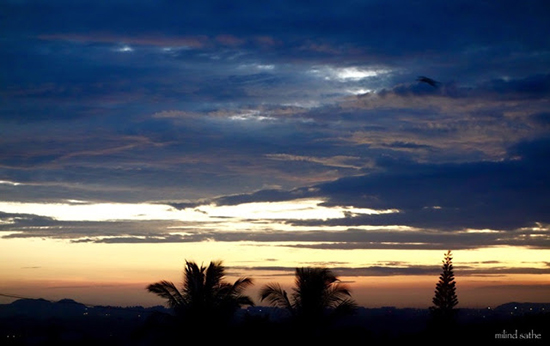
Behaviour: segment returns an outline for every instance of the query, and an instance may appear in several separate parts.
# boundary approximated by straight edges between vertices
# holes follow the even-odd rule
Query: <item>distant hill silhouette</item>
[[[111,306],[88,306],[71,299],[64,299],[54,302],[43,299],[19,299],[9,304],[0,304],[0,318],[16,316],[38,318],[65,318],[86,316],[107,317],[146,317],[154,312],[171,313],[170,309],[163,306],[146,307],[138,306],[127,307]],[[509,302],[493,308],[461,308],[462,316],[476,316],[480,314],[485,316],[500,315],[520,315],[539,313],[550,313],[550,303]],[[429,309],[403,308],[390,307],[376,308],[359,307],[357,315],[361,316],[402,315],[409,315],[413,317],[422,317]],[[241,310],[238,315],[245,313],[256,315],[264,315],[269,314],[274,320],[286,318],[288,314],[281,309],[264,306],[256,306]]]
[[[70,299],[64,299],[57,302],[52,302],[42,299],[19,299],[10,304],[4,305],[0,305],[0,317],[14,316],[25,316],[41,318],[58,317],[82,316],[87,310],[86,306]]]
[[[156,313],[165,313],[170,311],[162,306],[146,308],[140,306],[136,307],[88,306],[70,299],[64,299],[54,302],[42,299],[20,299],[8,304],[0,305],[0,344],[12,345],[104,345],[123,345],[131,341],[142,339],[139,333],[147,321],[149,317]],[[145,345],[154,343],[144,342]]]
[[[20,299],[8,304],[0,305],[0,338],[8,344],[31,344],[35,345],[58,344],[89,344],[116,345],[125,344],[156,345],[159,337],[163,332],[156,318],[172,311],[162,306],[142,307],[90,306],[68,299],[53,302],[42,299]],[[344,318],[331,328],[333,341],[351,341],[359,339],[375,343],[391,340],[401,342],[425,341],[433,337],[427,325],[430,317],[429,309],[403,308],[390,307],[372,308],[359,307],[355,315]],[[460,326],[460,334],[452,337],[463,342],[475,340],[489,345],[503,340],[495,340],[495,335],[506,332],[528,332],[533,330],[538,333],[542,333],[545,340],[550,337],[546,331],[550,321],[550,303],[524,303],[510,302],[493,308],[473,309],[467,308],[459,309],[458,319]],[[228,338],[246,335],[251,342],[265,339],[265,335],[270,335],[273,341],[286,341],[295,331],[288,321],[288,311],[280,308],[263,306],[255,306],[238,310]]]
[[[145,316],[154,312],[167,312],[170,310],[162,306],[158,306],[146,308],[140,306],[132,307],[94,306],[88,306],[70,299],[64,299],[54,302],[43,299],[19,299],[9,304],[0,304],[0,318],[4,317],[17,316],[39,318],[51,318],[53,317],[64,318],[86,316],[102,316],[107,317],[111,316],[126,317],[132,317],[140,315]]]

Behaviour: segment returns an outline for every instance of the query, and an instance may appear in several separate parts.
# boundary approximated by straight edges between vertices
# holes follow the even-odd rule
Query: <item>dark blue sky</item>
[[[329,221],[338,225],[405,225],[436,231],[432,246],[443,246],[455,241],[458,248],[508,243],[548,248],[548,198],[550,194],[550,4],[546,1],[236,1],[26,1],[6,0],[0,6],[0,200],[10,202],[52,202],[74,200],[101,202],[163,202],[185,207],[212,201],[221,204],[294,200],[298,198],[322,198],[328,206],[400,209],[400,213],[351,217]],[[450,233],[468,228],[505,230],[510,236],[483,236],[447,237]],[[423,75],[440,82],[435,87],[416,79]],[[312,227],[327,221],[302,221]],[[38,218],[27,215],[27,222],[36,223]],[[526,240],[524,232],[538,236]]]

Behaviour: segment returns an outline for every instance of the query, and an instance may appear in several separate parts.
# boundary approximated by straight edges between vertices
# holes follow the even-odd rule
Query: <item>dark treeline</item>
[[[41,299],[21,299],[9,304],[0,305],[0,345],[158,345],[164,342],[173,342],[173,338],[198,338],[206,345],[217,340],[242,344],[258,344],[265,341],[282,342],[299,339],[329,341],[334,342],[359,341],[372,345],[380,345],[390,341],[402,342],[419,341],[425,344],[436,344],[441,338],[455,341],[474,342],[484,344],[502,344],[521,343],[520,335],[526,341],[532,331],[531,344],[547,342],[550,319],[550,304],[534,303],[508,303],[492,309],[459,309],[456,315],[456,325],[452,328],[441,328],[445,333],[442,337],[432,326],[430,309],[384,307],[378,308],[358,307],[353,315],[344,317],[323,329],[318,335],[310,335],[292,321],[286,309],[274,307],[256,306],[239,309],[228,324],[220,327],[207,324],[204,328],[192,330],[184,325],[172,325],[158,317],[173,313],[170,309],[160,306],[148,308],[136,307],[88,306],[69,300],[51,302]],[[537,334],[543,339],[534,339]]]
[[[221,343],[251,344],[280,342],[305,343],[359,342],[375,345],[385,342],[421,342],[431,344],[452,341],[498,344],[512,340],[544,343],[550,336],[547,332],[550,319],[550,304],[508,304],[495,309],[457,309],[458,300],[450,250],[444,256],[441,275],[436,285],[430,309],[398,309],[390,307],[374,309],[360,308],[353,299],[351,290],[328,268],[296,268],[294,285],[288,293],[277,283],[269,283],[261,288],[257,300],[264,305],[256,306],[253,298],[245,294],[248,287],[254,284],[252,278],[242,277],[231,283],[225,280],[225,268],[221,261],[213,261],[206,267],[187,260],[183,273],[183,283],[178,287],[171,282],[163,280],[145,287],[148,291],[165,299],[167,307],[141,308],[88,307],[70,300],[56,302],[23,299],[0,307],[0,344],[41,345],[87,345],[158,345],[177,341],[181,343],[196,342],[207,345]]]

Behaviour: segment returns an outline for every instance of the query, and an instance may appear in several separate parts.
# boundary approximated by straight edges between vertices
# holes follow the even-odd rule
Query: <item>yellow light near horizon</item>
[[[154,298],[146,294],[144,288],[147,284],[162,280],[168,280],[180,285],[185,259],[206,265],[212,260],[222,260],[227,269],[229,281],[241,276],[250,276],[256,283],[254,291],[267,282],[276,282],[290,286],[293,282],[293,268],[307,266],[325,266],[334,269],[336,274],[350,285],[354,297],[361,304],[373,306],[389,305],[406,306],[428,306],[439,275],[346,276],[338,268],[359,268],[373,266],[390,266],[404,267],[418,265],[440,266],[444,250],[332,250],[288,247],[286,242],[255,243],[251,242],[151,243],[147,244],[118,244],[72,243],[67,240],[28,238],[10,239],[0,239],[0,272],[2,276],[0,287],[4,292],[25,292],[34,297],[53,298],[78,297],[86,291],[86,297],[93,302],[103,302],[100,291],[113,295],[126,292],[124,303],[137,305]],[[502,266],[543,266],[541,261],[549,255],[550,250],[503,247],[454,251],[455,275],[462,304],[470,305],[503,302],[510,297],[524,297],[529,287],[550,282],[548,274],[510,274],[495,276],[460,275],[461,266],[497,267]],[[491,292],[491,285],[503,286],[512,285],[507,295]],[[478,289],[484,300],[475,300]],[[95,299],[93,287],[97,287]]]
[[[496,247],[492,247],[467,250],[453,251],[454,255],[454,260],[455,267],[460,268],[460,265],[475,265],[480,267],[495,266],[521,268],[547,268],[547,262],[544,260],[550,256],[550,249],[522,247],[516,246],[500,246]]]

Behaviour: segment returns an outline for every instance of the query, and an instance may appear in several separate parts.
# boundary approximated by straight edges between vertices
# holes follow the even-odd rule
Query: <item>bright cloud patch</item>
[[[368,215],[377,214],[395,213],[399,211],[393,209],[387,210],[377,210],[366,208],[342,207],[327,207],[320,205],[325,201],[314,199],[309,199],[305,200],[300,200],[280,202],[266,202],[246,203],[233,206],[218,206],[214,205],[197,207],[197,209],[213,217],[228,217],[248,219],[289,219],[293,220],[326,219],[342,218],[352,214],[364,214]]]
[[[310,71],[315,75],[322,77],[326,80],[349,81],[357,81],[372,77],[375,77],[381,74],[387,73],[390,71],[383,69],[376,69],[378,68],[371,69],[356,67],[355,66],[349,67],[337,67],[324,66],[320,67],[315,67]]]
[[[0,180],[0,185],[17,186],[21,185],[21,183],[9,181],[4,180]]]
[[[32,214],[52,218],[61,221],[104,221],[127,220],[174,220],[182,217],[184,213],[166,205],[154,204],[96,203],[74,203],[68,201],[65,203],[30,203],[0,202],[0,211],[9,213]]]
[[[61,221],[105,221],[134,220],[138,221],[151,220],[192,221],[196,222],[219,220],[220,218],[270,220],[282,219],[289,220],[306,220],[343,218],[350,215],[365,215],[397,213],[396,209],[378,210],[366,208],[356,208],[349,206],[326,207],[321,205],[324,201],[319,199],[308,199],[280,202],[269,202],[247,203],[231,206],[218,206],[214,204],[179,210],[169,205],[141,203],[134,204],[116,203],[73,203],[69,201],[65,203],[30,203],[0,202],[0,211],[10,213],[32,214],[51,218]]]

